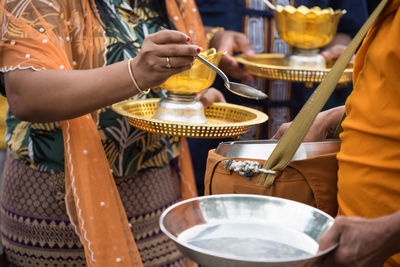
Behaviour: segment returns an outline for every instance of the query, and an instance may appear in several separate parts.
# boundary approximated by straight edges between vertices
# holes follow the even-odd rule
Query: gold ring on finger
[[[170,69],[172,67],[170,63],[170,58],[168,57],[166,57],[166,68]]]

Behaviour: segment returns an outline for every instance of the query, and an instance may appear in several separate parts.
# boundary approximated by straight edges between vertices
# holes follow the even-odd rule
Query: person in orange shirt
[[[325,266],[400,266],[400,99],[400,77],[398,73],[400,66],[400,51],[398,47],[400,35],[400,0],[393,0],[388,3],[383,12],[370,30],[356,56],[354,70],[354,89],[344,107],[340,107],[320,113],[310,130],[304,141],[318,141],[329,138],[345,111],[346,117],[342,123],[343,131],[340,136],[342,143],[340,151],[337,156],[339,165],[338,178],[338,195],[339,213],[333,225],[320,239],[321,250],[339,241],[339,246],[325,261]],[[289,125],[285,124],[281,126],[280,130],[274,138],[279,138]]]

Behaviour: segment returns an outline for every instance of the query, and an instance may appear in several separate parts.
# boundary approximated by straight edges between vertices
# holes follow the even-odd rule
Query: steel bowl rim
[[[166,215],[173,209],[178,206],[201,199],[214,198],[219,198],[240,197],[258,198],[279,199],[279,200],[291,203],[299,204],[308,208],[312,210],[315,210],[329,218],[333,220],[335,219],[328,214],[323,211],[311,206],[295,201],[287,199],[277,197],[261,195],[243,194],[223,194],[219,195],[215,195],[201,196],[184,200],[176,203],[167,208],[161,215],[159,221],[160,230],[170,238],[176,243],[183,246],[178,240],[175,236],[170,233],[164,226],[163,221]],[[209,250],[203,249],[196,246],[191,245],[187,243],[184,246],[194,251],[199,252],[203,254],[223,259],[239,261],[243,261],[251,263],[278,263],[285,262],[289,263],[294,262],[310,260],[326,254],[335,249],[339,244],[338,242],[333,245],[322,251],[318,251],[316,255],[300,257],[295,257],[284,259],[274,259],[274,261],[258,260],[249,260],[248,258],[242,257],[233,256],[227,257],[223,256],[219,253],[215,253]]]

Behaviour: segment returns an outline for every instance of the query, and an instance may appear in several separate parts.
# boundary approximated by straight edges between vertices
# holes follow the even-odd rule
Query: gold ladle
[[[233,93],[246,98],[257,99],[263,99],[268,97],[265,93],[250,86],[240,83],[230,82],[224,72],[223,72],[216,66],[207,60],[202,57],[198,55],[194,56],[200,61],[212,69],[222,78],[224,82],[224,86],[230,91]]]

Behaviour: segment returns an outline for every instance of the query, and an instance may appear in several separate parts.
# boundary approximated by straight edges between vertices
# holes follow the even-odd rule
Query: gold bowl
[[[192,68],[188,70],[177,74],[170,77],[161,87],[167,91],[167,97],[158,102],[156,111],[153,117],[155,119],[169,121],[184,122],[205,123],[207,120],[204,111],[203,103],[195,99],[197,93],[210,87],[214,81],[216,76],[216,72],[195,58]],[[213,48],[200,53],[200,55],[215,65],[218,65],[225,52],[222,51],[218,52]]]
[[[296,47],[306,49],[313,49],[321,47],[329,43],[333,38],[336,33],[338,24],[340,19],[346,12],[346,10],[333,10],[332,8],[322,9],[318,7],[314,7],[310,9],[304,6],[296,8],[292,6],[282,6],[278,5],[274,12],[278,33],[281,38],[290,45]]]
[[[155,112],[161,99],[155,98],[150,99],[127,100],[112,105],[113,110],[119,114],[125,116],[130,124],[142,130],[153,133],[174,136],[178,136],[194,138],[216,138],[237,137],[247,132],[253,126],[267,121],[268,117],[265,113],[254,109],[238,105],[226,103],[214,103],[205,109],[205,115],[208,121],[204,123],[186,122],[162,120],[154,118]]]
[[[299,67],[292,67],[288,66],[287,59],[284,54],[258,54],[251,58],[247,57],[242,53],[234,58],[240,63],[243,64],[247,71],[255,76],[272,80],[282,80],[294,82],[317,83],[322,82],[331,69],[335,61],[327,61],[326,68],[320,69],[316,68],[314,69],[310,69]],[[338,83],[347,83],[352,82],[353,67],[353,63],[350,62],[343,73]]]
[[[195,58],[192,68],[188,70],[172,76],[165,82],[160,87],[169,91],[169,92],[178,93],[188,94],[197,93],[201,91],[210,87],[214,81],[216,76],[216,72],[211,69],[201,62]],[[225,53],[223,50],[218,52],[213,48],[200,53],[200,57],[201,56],[217,66]]]

